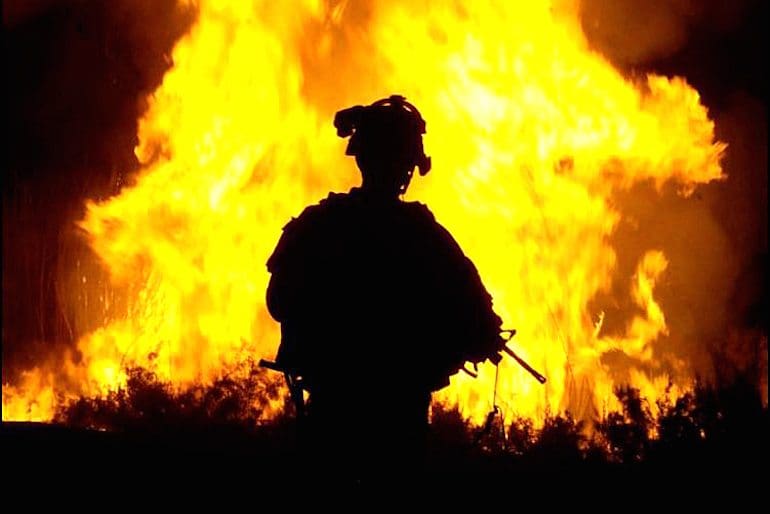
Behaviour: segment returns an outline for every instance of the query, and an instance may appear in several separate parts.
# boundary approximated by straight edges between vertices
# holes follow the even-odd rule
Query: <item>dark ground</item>
[[[108,433],[50,425],[23,423],[2,423],[4,490],[64,494],[63,498],[81,505],[104,495],[119,498],[127,495],[131,501],[189,495],[209,498],[238,496],[289,501],[286,493],[322,488],[328,492],[340,491],[379,492],[435,491],[445,501],[457,496],[471,499],[478,496],[502,504],[552,505],[582,497],[601,510],[620,500],[624,507],[646,504],[693,506],[727,502],[734,507],[766,504],[767,452],[761,455],[723,455],[717,459],[676,460],[633,466],[592,461],[534,462],[524,459],[510,459],[450,445],[432,449],[422,470],[406,469],[384,470],[375,477],[347,476],[332,464],[317,473],[292,449],[280,448],[263,439],[229,435],[225,441],[221,433],[160,435]]]

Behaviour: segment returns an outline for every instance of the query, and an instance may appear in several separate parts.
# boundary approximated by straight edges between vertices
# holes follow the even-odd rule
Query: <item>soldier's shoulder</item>
[[[284,227],[284,231],[298,230],[305,226],[312,226],[337,213],[348,204],[350,204],[349,195],[345,193],[336,193],[332,192],[328,196],[317,203],[306,207],[303,210],[298,216],[292,218]]]
[[[427,235],[433,238],[437,237],[448,241],[454,243],[454,239],[449,232],[436,218],[430,209],[424,203],[416,202],[403,202],[412,223]]]
[[[435,217],[426,204],[416,201],[410,201],[408,202],[403,202],[403,207],[408,216],[413,217],[416,221],[420,221],[426,223],[436,223]]]
[[[346,208],[356,203],[356,200],[354,190],[350,191],[352,192],[344,193],[330,192],[327,197],[323,199],[316,205],[310,207],[315,207],[318,209],[314,212],[321,213],[329,213],[339,209]]]
[[[459,244],[449,230],[439,222],[431,211],[426,205],[419,202],[405,202],[410,212],[409,221],[415,232],[420,239],[422,245],[426,250],[435,252],[436,255],[440,255],[443,260],[449,262],[455,262],[457,266],[466,266],[461,262],[468,259]]]
[[[331,193],[316,204],[305,207],[299,215],[290,219],[283,227],[281,236],[276,247],[267,262],[268,269],[272,272],[283,262],[290,260],[298,255],[304,255],[322,240],[329,226],[333,224],[333,219],[339,217],[335,213],[340,211],[339,206],[345,194]]]

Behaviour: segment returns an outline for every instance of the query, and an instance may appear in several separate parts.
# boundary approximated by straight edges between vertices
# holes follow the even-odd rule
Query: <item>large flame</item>
[[[516,328],[515,350],[550,378],[544,388],[508,359],[499,366],[497,400],[509,411],[540,420],[545,412],[568,409],[583,417],[613,407],[612,387],[628,382],[653,400],[670,386],[688,388],[688,366],[652,352],[653,341],[667,331],[665,316],[654,296],[656,280],[665,277],[667,261],[662,248],[648,248],[632,277],[617,277],[611,235],[625,214],[612,195],[642,181],[675,181],[686,195],[698,184],[720,178],[723,145],[714,141],[713,126],[696,92],[681,79],[652,76],[629,80],[589,48],[580,28],[576,2],[432,2],[423,0],[364,2],[306,0],[299,2],[200,0],[197,23],[175,46],[172,67],[150,99],[139,126],[137,155],[143,167],[133,183],[108,201],[90,202],[82,226],[103,266],[109,269],[113,294],[122,297],[120,314],[106,316],[108,295],[86,308],[90,319],[105,319],[101,327],[84,335],[77,344],[78,358],[53,370],[44,366],[28,372],[16,387],[3,386],[3,419],[51,419],[55,405],[68,395],[104,393],[124,384],[126,364],[149,366],[163,379],[179,385],[208,381],[249,358],[273,357],[280,331],[265,309],[266,261],[286,221],[333,190],[342,191],[358,182],[358,174],[331,125],[334,110],[400,92],[417,105],[427,121],[426,149],[433,158],[434,173],[414,181],[407,198],[425,201],[476,264],[507,327]],[[478,421],[490,409],[496,372],[489,364],[481,367],[477,380],[460,374],[438,395]],[[627,280],[638,311],[623,336],[602,336],[603,313],[589,310],[591,299],[608,290],[614,280]],[[608,356],[621,354],[634,365],[617,371]]]

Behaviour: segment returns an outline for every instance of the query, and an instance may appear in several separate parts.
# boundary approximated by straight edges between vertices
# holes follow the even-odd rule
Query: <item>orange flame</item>
[[[714,141],[713,126],[696,92],[682,79],[651,75],[637,82],[626,78],[588,47],[572,2],[347,2],[310,0],[291,2],[200,0],[198,21],[173,49],[173,67],[149,99],[149,107],[140,121],[136,154],[143,167],[132,185],[105,202],[89,202],[87,215],[80,224],[126,306],[124,312],[78,340],[79,362],[58,370],[33,369],[17,387],[3,386],[3,419],[50,419],[57,401],[53,394],[104,393],[125,383],[125,364],[149,366],[163,379],[178,385],[207,381],[249,358],[272,357],[279,341],[279,329],[266,312],[264,296],[268,278],[264,265],[285,223],[303,207],[357,182],[358,174],[331,126],[334,110],[399,92],[417,105],[428,122],[426,149],[433,158],[434,173],[414,181],[407,198],[425,201],[476,264],[506,325],[519,331],[514,343],[518,353],[550,378],[544,388],[506,358],[500,366],[497,395],[505,409],[540,420],[546,411],[569,409],[584,417],[613,406],[612,387],[632,383],[652,400],[663,394],[670,380],[686,389],[690,372],[682,362],[667,367],[682,371],[674,377],[656,371],[652,342],[667,330],[664,313],[654,299],[655,282],[665,277],[665,252],[651,248],[640,261],[630,291],[642,312],[629,323],[624,337],[603,337],[600,332],[603,313],[589,311],[589,302],[615,280],[615,253],[609,238],[624,214],[611,195],[644,181],[675,181],[687,195],[699,184],[723,177],[719,161],[725,145]],[[456,404],[477,422],[489,410],[496,369],[482,365],[478,379],[457,375],[438,398]],[[634,365],[621,374],[606,362],[607,354],[623,353]],[[91,319],[103,316],[90,307]]]

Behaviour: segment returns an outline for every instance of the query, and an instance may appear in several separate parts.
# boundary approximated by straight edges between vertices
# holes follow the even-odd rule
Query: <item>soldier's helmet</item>
[[[416,166],[421,176],[427,174],[431,167],[431,160],[424,152],[422,137],[426,132],[426,124],[416,107],[399,95],[393,95],[366,106],[357,105],[337,112],[334,121],[338,136],[350,138],[346,151],[347,155],[355,156],[362,173],[387,174],[387,179],[397,181],[400,195],[406,192]]]

